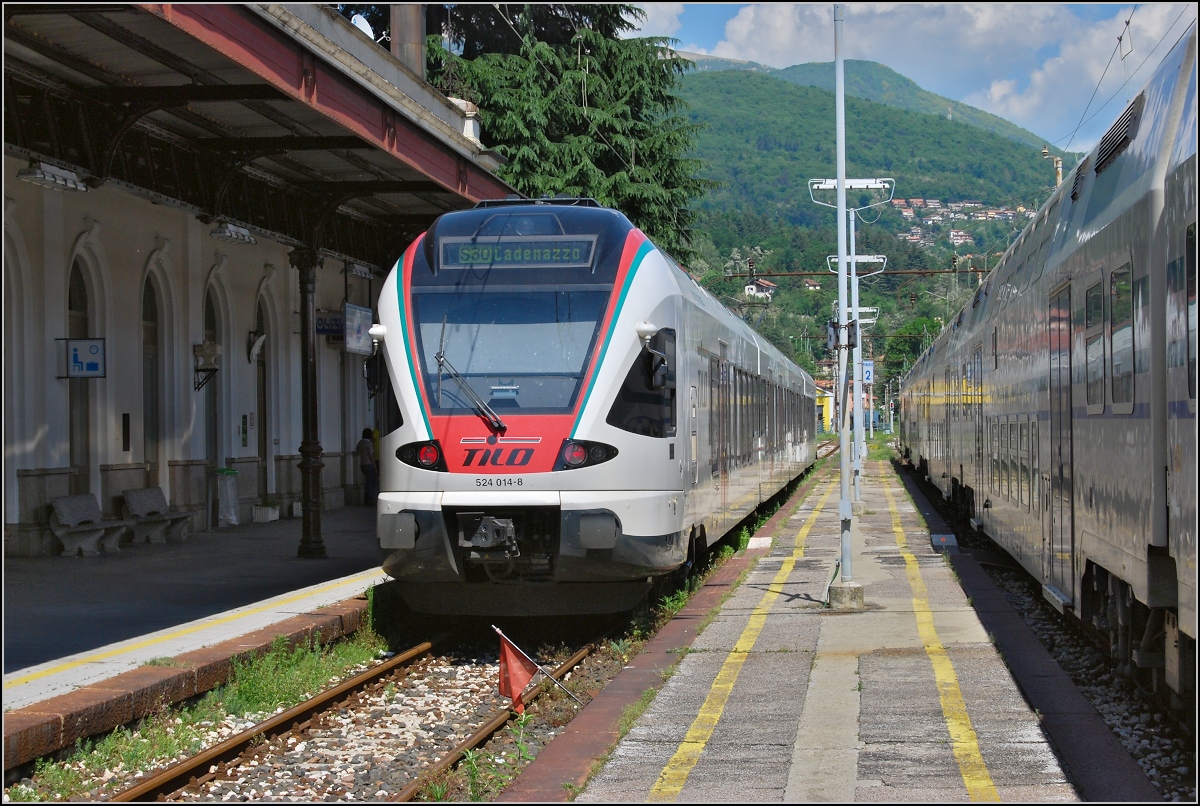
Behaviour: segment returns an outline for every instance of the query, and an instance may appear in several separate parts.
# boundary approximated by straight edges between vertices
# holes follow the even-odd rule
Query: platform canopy
[[[119,5],[5,4],[4,61],[5,145],[7,155],[30,160],[31,170],[66,185],[73,175],[83,189],[114,185],[159,203],[186,209],[216,228],[227,225],[353,262],[376,272],[388,269],[410,239],[441,213],[514,192],[494,174],[502,159],[465,134],[463,105],[456,105],[326,5],[123,4]]]

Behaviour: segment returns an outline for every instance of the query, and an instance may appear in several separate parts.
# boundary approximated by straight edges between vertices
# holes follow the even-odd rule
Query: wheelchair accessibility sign
[[[104,339],[66,339],[66,378],[102,378],[106,376],[106,356]]]

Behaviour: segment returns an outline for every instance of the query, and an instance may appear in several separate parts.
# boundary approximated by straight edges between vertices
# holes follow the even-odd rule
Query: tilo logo
[[[510,449],[500,448],[467,448],[464,467],[475,466],[525,466],[530,462],[534,453],[534,448],[514,448]],[[508,450],[508,454],[505,458],[505,450]],[[476,457],[479,457],[479,461],[475,462]]]

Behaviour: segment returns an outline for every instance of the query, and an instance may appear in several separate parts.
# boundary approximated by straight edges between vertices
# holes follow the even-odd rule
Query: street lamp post
[[[1056,180],[1055,188],[1058,188],[1062,183],[1062,159],[1061,157],[1049,154],[1048,146],[1044,145],[1042,151],[1042,155],[1044,159],[1051,159],[1055,168]]]

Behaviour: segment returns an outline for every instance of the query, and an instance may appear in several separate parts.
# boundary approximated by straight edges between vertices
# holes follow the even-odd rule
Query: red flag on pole
[[[510,641],[500,630],[496,629],[500,639],[499,676],[499,694],[512,698],[514,710],[519,714],[524,713],[524,704],[519,697],[532,678],[541,668]]]

